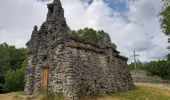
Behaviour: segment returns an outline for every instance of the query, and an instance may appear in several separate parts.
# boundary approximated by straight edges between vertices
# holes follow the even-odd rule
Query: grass
[[[106,96],[96,97],[95,96],[89,97],[82,97],[82,100],[170,100],[170,84],[161,84],[145,83],[136,83],[136,88],[135,88],[131,90],[126,92],[116,93]]]
[[[127,92],[115,94],[113,94],[113,97],[116,97],[120,99],[118,100],[170,100],[170,91],[163,90],[152,87],[143,86],[139,86],[137,87],[133,90]]]
[[[170,100],[170,84],[159,84],[143,83],[136,83],[136,88],[135,88],[132,90],[126,92],[116,93],[111,94],[106,96],[94,96],[82,97],[81,100]],[[14,93],[0,94],[0,100],[26,100],[26,96],[21,92],[12,92]],[[42,95],[44,96],[39,96],[32,99],[30,100],[63,100],[65,99],[61,96],[50,95],[46,96]]]
[[[169,84],[166,86],[170,88],[170,84]]]
[[[24,92],[10,92],[12,93],[0,94],[0,100],[25,100],[26,96],[22,93]]]
[[[39,99],[42,100],[64,100],[64,97],[61,95],[49,94],[45,95],[44,95]]]

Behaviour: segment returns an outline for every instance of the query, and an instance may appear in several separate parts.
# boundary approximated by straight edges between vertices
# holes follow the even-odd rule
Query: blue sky
[[[127,0],[105,0],[104,2],[108,4],[110,8],[111,7],[114,11],[117,11],[121,13],[125,13],[129,10],[127,2]]]
[[[128,2],[131,2],[135,0],[103,0],[103,2],[104,2],[111,8],[113,8],[111,9],[122,14],[123,16],[126,12],[127,14],[127,12],[129,9]],[[90,5],[92,4],[94,0],[81,0],[82,2],[87,3]],[[46,2],[51,0],[38,0],[38,2]]]
[[[156,60],[163,59],[167,52],[165,48],[167,47],[167,37],[161,32],[158,14],[161,9],[162,5],[162,0],[61,0],[61,2],[65,11],[65,16],[67,23],[71,29],[78,29],[86,27],[91,27],[97,30],[101,29],[105,31],[110,34],[112,40],[117,46],[122,55],[129,57],[129,61],[133,61],[130,57],[133,53],[134,49],[140,55],[139,58],[142,61]],[[52,2],[52,1],[41,2],[37,2],[37,0],[1,0],[0,7],[0,43],[6,42],[11,45],[15,45],[17,47],[25,47],[26,42],[30,39],[31,35],[34,25],[38,25],[40,27],[43,22],[45,21],[47,12],[47,8],[46,4]]]
[[[120,17],[122,17],[126,19],[128,22],[127,16],[128,15],[126,15],[129,10],[129,6],[128,3],[134,1],[132,0],[104,0],[102,1],[108,5],[108,7],[109,7],[114,11],[119,13],[120,15]],[[89,4],[90,6],[92,4],[94,0],[81,0],[84,2]]]

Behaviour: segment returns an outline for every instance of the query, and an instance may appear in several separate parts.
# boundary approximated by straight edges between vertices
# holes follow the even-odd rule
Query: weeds
[[[40,95],[42,95],[41,99],[39,100],[64,100],[64,96],[61,94],[49,93],[47,88],[43,88],[40,93]]]
[[[57,94],[49,93],[45,95],[40,99],[43,100],[64,100],[64,99],[63,95]]]

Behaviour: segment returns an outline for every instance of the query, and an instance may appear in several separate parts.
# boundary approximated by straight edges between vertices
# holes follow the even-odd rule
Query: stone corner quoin
[[[94,43],[84,40],[78,37],[74,36],[69,33],[69,29],[66,23],[64,16],[64,11],[61,4],[60,0],[54,0],[54,2],[48,5],[48,12],[46,21],[42,25],[39,29],[35,26],[30,39],[27,44],[28,56],[28,64],[26,76],[25,92],[29,95],[33,95],[38,92],[45,88],[48,92],[56,94],[61,94],[66,97],[70,98],[70,100],[74,100],[75,96],[77,98],[80,91],[79,89],[80,83],[84,82],[88,88],[87,92],[97,92],[104,93],[122,91],[131,89],[134,85],[127,63],[127,58],[120,55],[118,51],[108,46],[104,42],[101,46]],[[109,37],[106,34],[106,42]]]

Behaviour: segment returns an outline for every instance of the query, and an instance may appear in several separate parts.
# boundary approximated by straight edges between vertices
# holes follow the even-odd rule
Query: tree
[[[76,30],[71,31],[71,34],[75,35],[85,40],[86,40],[99,44],[106,44],[115,49],[118,47],[113,43],[112,43],[109,35],[102,30],[98,31],[97,31],[92,28],[83,28],[85,29],[81,29],[77,31],[74,31]]]
[[[24,79],[21,77],[24,77],[22,73],[24,73],[25,70],[24,69],[27,65],[27,56],[26,49],[24,48],[16,49],[15,46],[9,46],[8,44],[4,43],[2,44],[0,44],[0,92],[4,92],[3,90],[5,89],[7,91],[14,90],[12,89],[7,90],[6,87],[9,87],[6,85],[10,83],[11,82],[9,81],[14,82],[13,80],[16,80],[13,78],[17,78],[16,77],[22,80]],[[18,81],[19,83],[17,84],[18,86],[23,85]],[[20,70],[23,69],[22,71]],[[9,80],[10,79],[12,80]]]
[[[138,62],[136,63],[137,69],[138,70],[143,70],[144,68],[144,63],[140,62]],[[135,63],[133,61],[130,65],[129,63],[129,69],[132,70],[136,70],[135,67]]]
[[[165,60],[161,60],[157,61],[152,61],[148,63],[144,66],[147,66],[145,67],[149,75],[156,75],[164,79],[170,79],[170,63]]]
[[[160,60],[158,61],[152,61],[143,63],[141,62],[137,63],[138,69],[141,70],[145,70],[146,71],[148,75],[155,76],[155,75],[160,77],[164,79],[170,79],[170,61],[166,60]],[[129,64],[129,66],[130,70],[134,70],[135,68],[134,67],[134,63],[133,63]]]
[[[161,12],[160,13],[161,19],[160,17],[161,27],[162,29],[165,34],[166,35],[170,35],[170,1],[168,0],[162,0],[164,3],[164,5]]]
[[[167,57],[167,61],[170,61],[170,54],[168,54]]]
[[[25,73],[25,69],[23,68],[19,69],[15,70],[17,71],[12,70],[8,70],[5,75],[5,80],[4,89],[6,92],[10,92],[13,91],[13,92],[17,91],[21,91],[25,88],[24,87],[25,82],[24,84]]]

